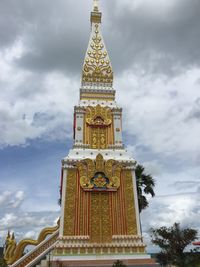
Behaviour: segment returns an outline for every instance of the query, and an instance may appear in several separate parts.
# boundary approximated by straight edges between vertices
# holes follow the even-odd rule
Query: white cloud
[[[18,241],[25,238],[37,238],[41,230],[46,227],[50,227],[56,224],[58,217],[60,216],[59,211],[49,210],[51,209],[42,212],[38,211],[31,212],[29,211],[24,211],[21,207],[22,202],[25,201],[25,196],[23,191],[12,192],[4,191],[6,192],[1,192],[0,196],[0,245],[3,244],[8,230],[14,231],[16,237]]]
[[[0,205],[4,205],[7,201],[8,200],[12,193],[9,191],[5,191],[1,193],[3,194],[0,195]]]
[[[25,240],[27,238],[31,239],[29,238],[34,239],[35,239],[38,234],[39,233],[34,232],[36,231],[30,230],[32,231],[28,231],[24,236]]]
[[[124,129],[131,135],[137,136],[135,142],[137,146],[141,145],[146,147],[153,152],[167,156],[174,156],[180,159],[195,161],[199,158],[200,144],[199,134],[200,130],[200,125],[198,119],[194,120],[187,120],[189,114],[190,114],[199,98],[199,85],[198,81],[200,77],[200,69],[193,69],[171,79],[156,75],[157,76],[151,75],[133,74],[133,71],[126,72],[121,78],[117,80],[117,88],[118,98],[121,106],[125,107],[124,112],[125,117],[124,124]]]
[[[148,248],[150,251],[154,250],[150,242],[149,231],[151,227],[156,228],[163,226],[168,226],[166,227],[172,226],[175,222],[180,223],[182,227],[189,227],[197,230],[200,235],[200,228],[199,223],[200,217],[199,194],[199,189],[196,190],[198,191],[187,193],[188,194],[171,195],[156,197],[150,200],[150,204],[148,208],[142,212],[142,216],[141,216],[144,233],[149,246]]]
[[[173,7],[177,4],[178,0],[171,0],[167,1],[163,0],[133,0],[135,1],[129,0],[126,0],[122,1],[116,1],[119,9],[124,7],[128,7],[133,9],[134,10],[140,9],[140,11],[143,10],[148,10],[148,13],[153,13],[161,16],[162,13],[162,15],[168,12],[173,9]],[[158,11],[159,9],[159,13]]]
[[[21,205],[24,200],[25,196],[25,193],[23,191],[19,191],[15,194],[15,198],[12,200],[11,200],[9,204],[11,204],[13,208],[17,208]]]
[[[30,141],[28,140],[39,138],[63,140],[72,131],[72,127],[66,127],[66,124],[72,126],[73,110],[73,104],[76,95],[78,99],[78,83],[72,81],[60,73],[49,73],[44,76],[27,72],[21,70],[17,70],[12,64],[11,55],[8,63],[6,51],[4,56],[0,54],[1,69],[2,69],[0,80],[3,88],[0,92],[0,147],[19,145],[25,145]]]

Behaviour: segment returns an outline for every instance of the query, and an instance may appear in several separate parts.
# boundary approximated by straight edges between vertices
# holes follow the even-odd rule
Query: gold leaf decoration
[[[104,161],[103,155],[99,154],[98,154],[96,158],[96,160],[88,159],[83,160],[75,165],[78,169],[80,178],[80,184],[83,189],[87,191],[99,190],[106,191],[115,191],[119,188],[120,184],[120,178],[121,172],[123,168],[122,164],[114,160],[112,160]]]
[[[112,114],[111,109],[107,107],[103,107],[99,105],[98,105],[94,107],[91,106],[87,107],[86,112],[86,123],[91,126],[109,126],[112,122]]]
[[[100,34],[99,23],[95,24],[95,32],[93,37],[92,38],[92,42],[90,43],[90,47],[87,53],[84,63],[82,77],[82,82],[101,83],[103,83],[112,84],[113,80],[113,74],[110,61],[108,57],[108,56],[107,52],[103,43],[102,37]]]

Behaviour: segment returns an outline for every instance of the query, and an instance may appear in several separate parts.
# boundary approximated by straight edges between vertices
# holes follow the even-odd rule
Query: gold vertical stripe
[[[65,199],[64,218],[64,236],[70,236],[74,235],[74,231],[75,215],[75,201],[76,183],[76,169],[69,169],[68,171],[67,178],[66,195]]]
[[[116,223],[116,230],[118,236],[120,233],[120,223],[118,223],[118,220],[120,222],[120,214],[119,207],[118,198],[119,192],[118,190],[115,197],[116,215],[117,215],[116,218],[117,218]]]
[[[79,184],[80,196],[80,200],[79,198],[80,205],[79,214],[80,214],[79,218],[80,216],[79,223],[80,224],[79,231],[79,235],[83,235],[84,219],[84,210],[83,206],[84,208],[83,203],[84,205],[83,200],[83,190],[80,186]]]
[[[114,115],[112,115],[112,121],[111,128],[112,142],[113,146],[115,144],[115,140],[114,131]]]
[[[123,211],[123,215],[124,229],[124,233],[122,234],[127,235],[127,224],[126,211],[125,198],[124,183],[122,178],[123,178],[122,174],[124,173],[121,173],[121,178],[120,176],[122,188],[122,196],[123,202],[122,200]]]
[[[126,226],[125,228],[126,220],[125,210],[124,203],[124,183],[123,183],[121,178],[123,177],[120,177],[121,182],[120,185],[121,183],[120,193],[121,199],[120,203],[121,205],[122,221],[122,235],[125,235],[126,233]]]
[[[86,128],[85,117],[85,113],[83,116],[83,144],[86,144]]]
[[[120,185],[120,190],[118,190],[118,203],[119,207],[117,208],[119,208],[120,220],[120,233],[122,236],[123,232],[123,223],[122,208],[122,202],[121,191],[122,187]]]
[[[111,232],[113,236],[114,227],[113,223],[114,221],[113,214],[112,210],[113,212],[112,198],[112,192],[110,192],[109,195],[109,204],[110,210],[109,210],[111,221]]]
[[[87,235],[87,231],[88,227],[87,223],[88,213],[88,196],[87,198],[88,195],[85,191],[84,193],[84,206],[85,210],[84,221],[84,235]]]
[[[101,213],[101,219],[100,217],[101,223],[101,235],[102,235],[101,239],[103,243],[107,243],[112,241],[111,223],[111,221],[109,209],[109,194],[107,193],[100,193],[100,197]]]
[[[91,214],[91,194],[88,193],[88,219],[87,217],[88,221],[87,224],[88,222],[88,228],[87,231],[89,236],[90,234],[91,224],[90,220]]]
[[[75,226],[74,224],[75,231],[75,235],[78,235],[79,229],[79,217],[80,215],[79,210],[80,204],[79,206],[80,202],[79,200],[80,198],[79,185],[79,181],[78,172],[77,174],[77,178],[76,176],[77,181],[76,186],[76,191],[74,192],[75,194]]]
[[[118,234],[117,229],[117,217],[118,219],[117,213],[117,209],[116,202],[117,194],[116,192],[113,196],[113,200],[114,212],[114,219],[115,231],[115,235],[117,235]]]
[[[121,186],[119,191],[118,189],[117,196],[118,194],[118,204],[119,218],[120,223],[119,226],[119,233],[121,236],[123,232],[122,228],[123,230],[123,224],[122,209],[121,194]]]
[[[127,227],[127,231],[128,235],[136,235],[137,233],[136,217],[135,210],[135,205],[133,191],[132,175],[132,171],[130,170],[124,170],[124,176],[125,194],[126,209]]]
[[[90,227],[91,225],[90,241],[94,243],[100,243],[100,219],[99,221],[100,215],[99,198],[99,194],[97,193],[92,193],[91,196],[91,210],[90,215],[91,223]]]
[[[90,241],[94,243],[104,243],[111,242],[112,238],[111,226],[111,222],[109,208],[109,194],[105,193],[92,193],[91,196],[91,230]]]

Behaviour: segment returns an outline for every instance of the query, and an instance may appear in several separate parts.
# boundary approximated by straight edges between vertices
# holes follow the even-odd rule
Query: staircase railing
[[[8,266],[12,267],[30,267],[34,266],[43,259],[45,255],[46,255],[51,251],[55,244],[59,234],[59,229],[57,230],[43,241],[32,250],[23,256],[18,260],[11,265]]]

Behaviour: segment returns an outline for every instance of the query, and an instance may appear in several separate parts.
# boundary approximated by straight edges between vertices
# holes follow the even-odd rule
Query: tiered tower
[[[78,104],[74,109],[74,145],[67,157],[63,159],[62,164],[63,175],[62,184],[62,211],[61,216],[59,238],[54,251],[54,260],[64,261],[73,260],[79,260],[83,261],[87,260],[102,259],[108,260],[115,259],[146,259],[150,257],[145,253],[145,246],[142,240],[139,216],[137,195],[135,173],[135,166],[136,162],[124,147],[122,139],[122,110],[117,104],[115,100],[115,91],[113,88],[113,72],[111,62],[106,49],[101,30],[101,21],[102,15],[98,8],[98,0],[94,1],[93,11],[91,13],[91,34],[82,70],[82,78],[80,92],[80,99]]]
[[[122,110],[115,101],[115,91],[113,87],[113,72],[111,64],[101,31],[101,13],[98,6],[98,0],[94,0],[94,5],[91,14],[91,34],[83,66],[79,103],[74,109],[74,144],[67,157],[62,160],[61,205],[61,217],[56,226],[43,229],[36,240],[23,239],[17,244],[14,235],[8,232],[4,254],[4,258],[10,267],[20,267],[75,266],[111,266],[115,260],[121,259],[129,266],[156,266],[155,262],[145,252],[145,246],[142,239],[140,225],[135,174],[135,168],[136,162],[124,147],[122,139]],[[29,252],[24,254],[25,248],[31,245],[35,247]]]

